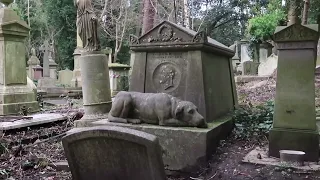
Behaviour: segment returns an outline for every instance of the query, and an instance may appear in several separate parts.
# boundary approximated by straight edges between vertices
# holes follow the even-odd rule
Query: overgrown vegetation
[[[243,139],[248,139],[254,137],[257,139],[260,139],[266,137],[271,127],[273,122],[274,107],[274,103],[273,101],[269,101],[266,103],[261,105],[255,106],[253,106],[250,102],[245,105],[242,105],[239,109],[235,111],[233,118],[235,122],[235,128],[234,133],[235,131],[236,138]]]

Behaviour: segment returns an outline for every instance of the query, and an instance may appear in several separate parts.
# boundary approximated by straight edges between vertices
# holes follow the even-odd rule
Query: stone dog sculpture
[[[111,122],[126,123],[140,124],[141,123],[154,124],[164,126],[192,127],[207,128],[207,124],[202,115],[199,114],[196,106],[192,103],[187,101],[183,101],[179,99],[168,94],[162,93],[150,93],[128,92],[120,91],[116,96],[111,109],[108,116],[108,120]]]

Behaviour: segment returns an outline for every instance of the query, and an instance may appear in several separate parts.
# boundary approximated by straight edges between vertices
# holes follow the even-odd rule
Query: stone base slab
[[[281,162],[279,158],[275,158],[271,157],[268,156],[268,148],[263,148],[257,147],[246,155],[243,160],[242,162],[247,163],[249,163],[255,165],[259,164],[262,165],[268,165],[282,167],[288,167],[300,170],[311,171],[318,171],[320,170],[320,166],[318,163],[314,162],[304,162],[304,165],[302,166],[297,166],[293,164],[289,163],[285,163]],[[260,155],[260,156],[258,155],[259,153]],[[260,157],[262,158],[257,158]]]
[[[269,137],[269,154],[270,156],[279,158],[280,154],[279,153],[280,150],[293,150],[302,151],[306,153],[305,157],[305,161],[318,162],[319,156],[319,135],[317,131],[310,131],[296,130],[290,129],[274,128],[270,130]]]
[[[254,81],[261,81],[266,80],[270,78],[269,76],[256,76],[244,75],[242,76],[235,76],[235,82],[238,83],[246,83]]]
[[[48,123],[50,123],[58,121],[67,120],[67,116],[66,116],[59,114],[51,113],[49,114],[38,114],[27,116],[29,117],[33,117],[32,119],[28,120],[23,119],[12,122],[0,122],[0,131],[10,130],[15,129],[32,126]]]
[[[208,124],[210,128],[204,129],[199,128],[183,127],[167,127],[152,125],[143,124],[139,125],[124,124],[108,122],[107,120],[102,120],[94,122],[87,125],[92,126],[119,126],[133,129],[149,133],[157,136],[163,149],[163,159],[167,172],[167,173],[171,174],[177,172],[193,172],[202,168],[206,166],[211,156],[215,151],[218,145],[219,141],[227,136],[231,131],[233,127],[233,123],[232,118],[228,116],[220,119],[214,122]]]
[[[18,113],[22,110],[20,109],[25,106],[27,109],[28,107],[28,113],[32,113],[40,111],[39,110],[39,105],[37,101],[33,101],[31,102],[23,102],[7,104],[0,104],[0,115],[13,115],[20,114]]]
[[[82,96],[82,88],[75,88],[65,87],[67,88],[61,87],[51,87],[47,88],[38,88],[45,92],[45,95],[44,93],[43,98],[49,98],[60,97],[62,95],[68,95],[69,97]]]

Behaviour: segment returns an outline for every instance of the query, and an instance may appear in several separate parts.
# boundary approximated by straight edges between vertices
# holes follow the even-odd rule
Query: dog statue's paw
[[[134,124],[141,124],[141,120],[137,119],[128,119],[128,122]]]

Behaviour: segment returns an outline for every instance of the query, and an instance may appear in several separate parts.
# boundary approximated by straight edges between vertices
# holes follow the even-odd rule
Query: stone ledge
[[[259,81],[266,80],[270,78],[269,76],[235,76],[235,82],[238,83],[246,83],[254,81]]]
[[[67,120],[67,116],[65,116],[58,114],[50,113],[52,114],[37,114],[29,116],[34,118],[33,119],[27,120],[19,120],[12,122],[0,122],[0,131],[16,129],[21,128],[38,125],[48,123],[65,120]]]
[[[124,124],[118,123],[112,123],[107,121],[106,119],[93,122],[88,124],[88,126],[119,126],[133,129],[149,133],[157,136],[163,149],[163,160],[168,174],[179,172],[193,172],[202,168],[206,166],[211,156],[215,151],[217,147],[220,140],[225,138],[231,131],[233,127],[233,122],[231,116],[226,116],[214,122],[208,124],[209,128],[205,129],[185,127],[167,127],[152,125],[143,124],[139,125]]]

